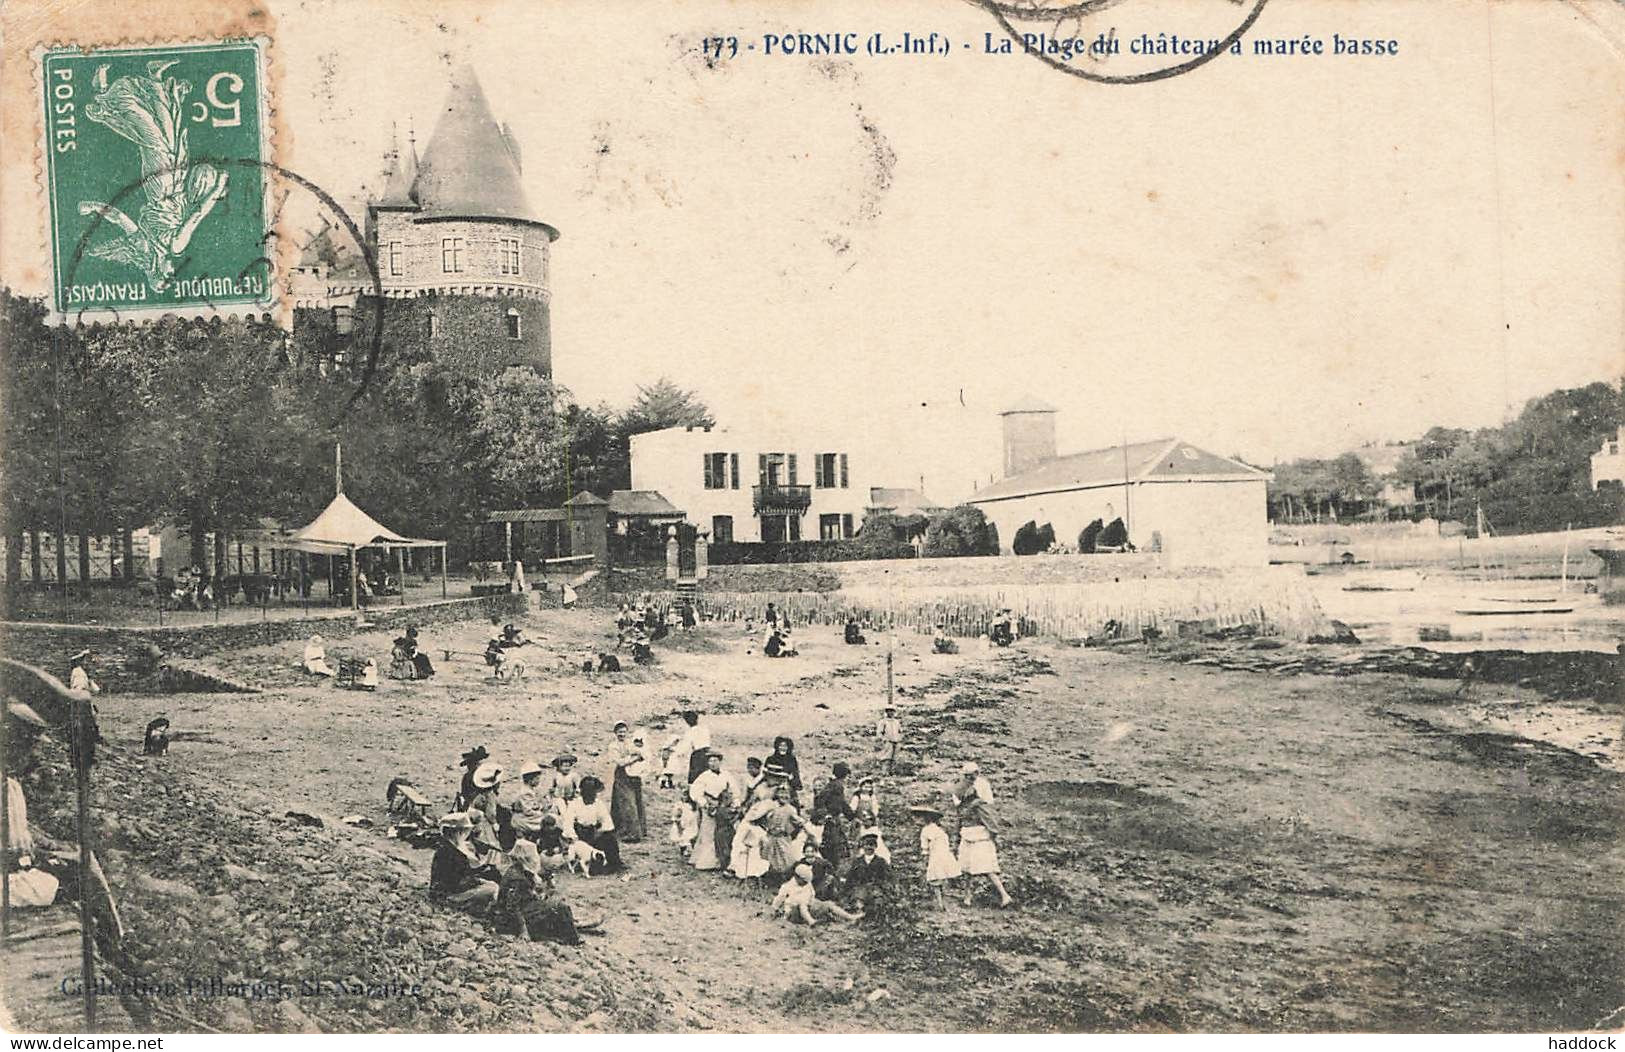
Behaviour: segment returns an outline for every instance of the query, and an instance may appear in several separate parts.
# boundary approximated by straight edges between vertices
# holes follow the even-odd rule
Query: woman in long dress
[[[641,735],[631,738],[629,725],[619,721],[614,728],[616,743],[612,750],[613,772],[610,812],[617,829],[626,843],[639,842],[647,836],[647,831],[643,795],[643,775],[648,765]]]
[[[978,765],[968,761],[953,789],[953,797],[959,816],[960,838],[958,862],[966,877],[986,876],[999,895],[1001,908],[1012,906],[1013,901],[1002,883],[995,839],[996,830],[992,818],[993,795],[989,781],[980,775]],[[964,905],[971,906],[975,883],[968,879],[965,884]]]
[[[710,749],[707,753],[707,768],[689,785],[689,796],[699,810],[699,829],[689,861],[698,870],[705,871],[720,870],[724,864],[717,847],[718,809],[731,808],[731,781],[721,773],[722,753]]]
[[[833,776],[814,801],[814,819],[823,818],[821,848],[823,856],[838,869],[851,856],[850,845],[847,833],[847,825],[855,816],[846,793],[845,780],[851,770],[845,762],[837,762],[832,769]]]

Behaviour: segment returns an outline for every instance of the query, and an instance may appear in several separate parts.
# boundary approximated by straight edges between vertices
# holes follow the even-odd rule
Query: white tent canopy
[[[363,548],[405,549],[410,548],[439,548],[441,552],[441,590],[443,598],[447,591],[445,542],[404,537],[384,527],[364,512],[345,495],[340,481],[338,492],[329,504],[312,522],[273,541],[270,546],[280,550],[331,556],[348,556],[350,563],[350,604],[353,609],[357,604],[357,551]],[[404,554],[398,554],[402,579],[401,599],[405,603],[405,575]],[[301,576],[305,572],[301,556]]]
[[[389,530],[374,520],[351,501],[344,493],[340,492],[312,522],[279,540],[277,546],[286,549],[322,554],[347,554],[356,548],[371,547],[397,548],[440,547],[445,542],[404,537]]]

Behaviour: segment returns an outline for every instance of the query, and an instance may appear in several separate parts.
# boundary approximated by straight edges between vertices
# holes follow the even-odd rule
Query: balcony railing
[[[803,485],[757,485],[752,488],[754,513],[758,516],[768,514],[788,514],[799,515],[805,513],[810,506],[812,500],[811,487]]]

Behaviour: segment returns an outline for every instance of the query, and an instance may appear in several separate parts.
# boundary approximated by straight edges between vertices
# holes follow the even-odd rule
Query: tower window
[[[500,273],[504,275],[520,276],[521,271],[520,241],[516,238],[500,238],[499,242],[500,254]]]
[[[392,240],[388,245],[388,269],[391,276],[398,277],[402,275],[402,261],[401,242]]]
[[[516,340],[521,339],[521,316],[517,310],[509,309],[504,318],[504,323],[506,334],[509,339]]]
[[[339,305],[334,307],[334,320],[336,334],[347,335],[353,332],[354,322],[352,308],[347,305]]]
[[[444,273],[463,273],[463,255],[465,247],[465,239],[460,237],[442,238],[442,264]]]
[[[427,336],[432,339],[438,336],[439,330],[439,319],[437,314],[432,312],[427,316],[426,327]]]

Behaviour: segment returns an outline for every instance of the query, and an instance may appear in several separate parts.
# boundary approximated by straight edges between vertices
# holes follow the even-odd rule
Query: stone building
[[[1236,460],[1211,453],[1175,437],[1062,455],[1055,454],[1054,409],[1035,401],[1025,401],[1003,413],[1005,478],[973,495],[968,502],[981,509],[996,526],[1003,549],[1008,553],[1018,529],[1026,522],[1052,525],[1058,540],[1073,544],[1090,521],[1123,518],[1131,542],[1140,549],[1159,551],[1170,564],[1263,565],[1268,561],[1266,489],[1270,474]]]
[[[508,125],[497,122],[473,68],[464,66],[452,75],[445,103],[420,158],[414,140],[390,150],[376,189],[367,195],[363,237],[376,267],[376,279],[347,232],[329,225],[310,239],[289,279],[296,346],[342,361],[364,358],[375,342],[398,360],[436,360],[475,374],[521,365],[551,376],[549,256],[560,231],[540,219],[523,191],[521,150]]]

